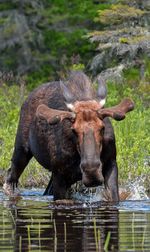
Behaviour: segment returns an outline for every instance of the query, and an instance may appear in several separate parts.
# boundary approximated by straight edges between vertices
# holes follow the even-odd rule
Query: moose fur
[[[118,190],[118,171],[116,159],[116,149],[114,132],[108,116],[116,120],[121,120],[125,118],[125,114],[134,108],[133,102],[127,98],[122,101],[119,105],[111,108],[105,108],[103,107],[106,96],[106,88],[104,83],[100,81],[98,84],[98,92],[96,93],[88,77],[83,72],[72,72],[67,82],[53,82],[41,85],[31,93],[22,106],[20,115],[20,119],[16,136],[14,152],[12,158],[11,168],[8,171],[7,177],[4,185],[4,189],[7,194],[12,194],[14,186],[17,186],[19,178],[30,160],[33,157],[45,168],[52,172],[52,178],[44,194],[50,194],[53,188],[54,199],[65,199],[67,190],[71,185],[80,180],[88,187],[101,185],[104,182],[106,189],[109,194],[110,201],[119,201]]]

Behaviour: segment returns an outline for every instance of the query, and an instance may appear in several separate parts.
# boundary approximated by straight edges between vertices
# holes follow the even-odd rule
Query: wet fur
[[[61,92],[60,82],[50,82],[39,87],[31,93],[21,108],[20,119],[16,136],[14,153],[13,154],[11,167],[8,172],[6,183],[12,185],[17,184],[20,176],[30,160],[34,156],[41,165],[53,173],[53,177],[54,199],[61,199],[66,198],[66,191],[71,185],[82,178],[80,167],[81,158],[77,150],[77,138],[73,133],[71,129],[71,123],[67,118],[60,123],[52,125],[48,125],[46,121],[35,117],[36,109],[40,104],[44,104],[51,108],[68,111],[62,91]],[[118,200],[118,173],[116,161],[116,150],[114,132],[111,124],[108,118],[104,118],[105,128],[101,158],[103,166],[102,170],[105,182],[106,189],[110,192],[110,200]],[[93,99],[97,99],[91,85],[91,83],[87,77],[82,73],[75,74],[73,73],[67,82],[69,85],[73,94],[70,98],[70,102],[75,102],[75,100],[84,101]],[[47,187],[47,192],[50,192],[51,183]]]

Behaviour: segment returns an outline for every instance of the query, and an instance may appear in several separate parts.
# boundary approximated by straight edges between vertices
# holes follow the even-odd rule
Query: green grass
[[[8,87],[4,85],[0,88],[0,168],[5,170],[8,166],[13,148],[13,144],[15,137],[15,133],[18,121],[18,117],[20,106],[20,104],[19,87],[15,86]]]
[[[19,117],[20,110],[22,102],[25,98],[27,95],[27,90],[22,91],[22,87],[14,85],[9,87],[4,84],[4,85],[0,86],[0,170],[6,171],[10,166],[11,162],[11,159],[14,147],[15,137],[16,134]],[[20,181],[21,185],[26,186],[41,186],[47,185],[47,183],[49,179],[49,173],[44,169],[33,159],[21,177]]]
[[[119,122],[112,120],[115,132],[117,149],[117,158],[119,169],[119,178],[121,182],[127,179],[132,179],[142,174],[149,174],[150,147],[149,142],[150,144],[150,136],[149,131],[150,127],[150,123],[149,119],[150,109],[147,105],[148,105],[148,93],[144,92],[141,100],[140,87],[135,92],[135,88],[130,88],[125,85],[118,85],[111,83],[109,85],[111,94],[108,97],[108,104],[113,105],[121,100],[121,97],[131,97],[135,104],[135,110],[127,114],[124,120]]]

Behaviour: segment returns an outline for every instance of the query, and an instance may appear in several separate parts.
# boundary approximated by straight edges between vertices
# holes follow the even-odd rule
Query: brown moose
[[[103,181],[111,201],[119,201],[118,190],[118,171],[116,159],[116,149],[114,132],[110,121],[108,117],[118,120],[124,119],[127,112],[133,110],[134,106],[133,102],[128,98],[124,99],[119,105],[109,108],[103,107],[106,96],[106,88],[103,82],[99,82],[98,91],[96,92],[87,76],[81,72],[71,72],[69,79],[65,82],[53,82],[42,85],[33,91],[26,100],[21,108],[20,119],[17,132],[11,167],[8,171],[7,177],[3,189],[8,194],[13,194],[14,188],[18,184],[18,180],[23,171],[32,157],[33,157],[45,168],[52,172],[52,177],[44,194],[50,194],[53,190],[54,199],[65,199],[67,190],[76,182],[81,180],[85,186],[90,187],[101,185]]]

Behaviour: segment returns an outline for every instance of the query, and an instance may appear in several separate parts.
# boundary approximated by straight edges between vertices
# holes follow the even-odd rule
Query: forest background
[[[117,157],[119,169],[119,180],[120,184],[130,181],[141,178],[147,183],[149,191],[150,179],[150,119],[149,121],[150,110],[149,106],[150,100],[150,17],[150,0],[136,0],[132,1],[126,0],[88,0],[84,1],[78,0],[73,0],[69,1],[63,0],[14,0],[10,1],[6,0],[0,0],[0,51],[1,55],[0,62],[0,184],[3,183],[5,174],[10,165],[11,156],[13,152],[16,131],[19,118],[19,113],[22,103],[30,92],[36,87],[45,82],[62,79],[66,78],[67,74],[70,70],[82,70],[90,76],[95,83],[96,78],[102,78],[106,81],[108,90],[108,96],[106,106],[114,105],[121,100],[122,97],[130,96],[135,102],[135,110],[127,115],[126,119],[121,122],[116,122],[112,121],[116,133],[117,151]],[[34,160],[32,160],[23,174],[20,181],[23,186],[45,186],[49,179],[49,174]]]

